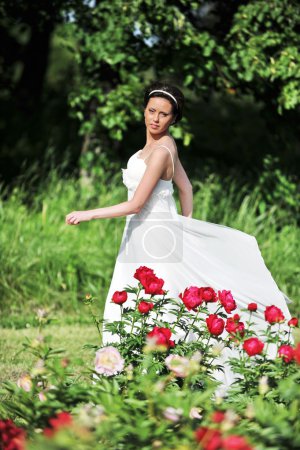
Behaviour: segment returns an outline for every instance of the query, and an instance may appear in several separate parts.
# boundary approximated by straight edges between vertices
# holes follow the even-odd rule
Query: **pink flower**
[[[282,312],[279,308],[274,305],[272,305],[265,308],[265,320],[271,324],[282,322],[285,320],[284,316]]]
[[[293,317],[288,321],[288,325],[291,327],[297,327],[298,325],[298,319],[299,318]]]
[[[163,414],[165,418],[173,422],[177,422],[181,419],[183,412],[184,411],[180,408],[176,409],[172,407],[168,407],[164,410]]]
[[[287,363],[288,363],[292,361],[294,357],[294,349],[289,345],[281,345],[278,350],[278,356],[283,358],[283,360]]]
[[[99,374],[107,376],[111,376],[118,373],[122,371],[124,367],[124,361],[119,352],[115,347],[111,346],[107,346],[100,349],[96,351],[95,366],[95,371]]]
[[[238,314],[236,314],[232,317],[227,318],[226,326],[225,328],[228,333],[232,335],[238,335],[239,337],[243,337],[245,333],[245,328],[244,323],[239,321],[240,317]]]
[[[255,303],[249,303],[247,308],[248,308],[249,311],[253,311],[253,312],[257,311],[258,305]]]
[[[243,344],[243,348],[249,356],[254,356],[258,354],[262,353],[264,347],[264,343],[257,338],[250,338],[246,340],[245,340]]]
[[[237,306],[235,301],[230,290],[221,290],[223,291],[218,291],[218,294],[219,300],[222,305],[227,313],[231,313],[232,311],[236,309]]]
[[[211,428],[205,427],[199,427],[195,432],[195,438],[198,443],[200,443],[202,449],[205,450],[221,450],[222,448],[222,438],[221,433],[217,430]]]
[[[193,309],[194,310],[203,303],[203,300],[201,288],[195,287],[196,286],[192,286],[190,287],[185,289],[184,292],[179,294],[179,298],[182,299],[182,300],[184,304],[187,308],[189,310]]]
[[[209,287],[201,287],[200,290],[200,294],[204,302],[215,302],[217,301],[217,297],[216,293],[213,288]]]
[[[294,352],[294,356],[296,363],[300,365],[300,343],[297,343],[299,344],[295,347]]]
[[[154,304],[151,302],[141,301],[138,306],[138,309],[141,314],[147,314],[154,308]]]
[[[115,291],[115,292],[112,297],[112,302],[118,304],[122,304],[126,302],[127,300],[127,292],[125,291]]]
[[[32,386],[32,382],[31,377],[27,374],[25,374],[20,377],[17,382],[17,385],[25,391],[28,392],[31,390]]]
[[[142,278],[141,284],[143,285],[145,293],[147,294],[156,295],[161,295],[165,294],[165,292],[162,288],[164,284],[164,280],[159,278],[155,275],[153,274],[149,274]]]
[[[236,435],[232,435],[223,439],[222,445],[222,449],[225,450],[253,450],[253,449],[247,442],[244,437]]]
[[[211,418],[212,422],[217,423],[222,423],[225,418],[225,413],[221,411],[214,411]]]
[[[210,333],[211,334],[216,336],[221,335],[224,329],[225,323],[223,319],[219,317],[215,314],[211,314],[208,318],[206,318],[207,327]]]
[[[172,347],[176,346],[175,345],[174,341],[170,340],[171,334],[172,334],[170,329],[168,328],[164,328],[155,326],[152,331],[147,334],[147,337],[155,339],[155,341],[156,345],[163,346],[167,348]]]
[[[143,284],[142,281],[146,276],[154,274],[154,271],[151,269],[145,266],[140,266],[136,271],[134,275],[134,279],[135,278]]]

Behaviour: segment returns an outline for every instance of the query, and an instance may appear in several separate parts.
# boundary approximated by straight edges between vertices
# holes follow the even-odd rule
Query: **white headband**
[[[170,93],[163,90],[154,90],[150,92],[149,95],[149,97],[152,93],[159,92],[163,93],[171,97],[175,102],[178,107],[178,104],[176,98],[171,94]]]

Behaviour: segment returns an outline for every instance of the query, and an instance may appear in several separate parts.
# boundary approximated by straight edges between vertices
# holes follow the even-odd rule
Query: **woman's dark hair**
[[[172,105],[173,114],[175,115],[174,124],[180,121],[182,117],[184,104],[184,96],[182,92],[176,87],[166,82],[159,82],[157,81],[148,86],[145,91],[144,98],[144,108],[146,108],[150,98],[155,97],[162,97],[170,101]],[[166,91],[166,95],[162,92],[155,92],[149,95],[152,90]],[[177,104],[171,96],[167,94],[167,93],[171,94],[177,100]]]

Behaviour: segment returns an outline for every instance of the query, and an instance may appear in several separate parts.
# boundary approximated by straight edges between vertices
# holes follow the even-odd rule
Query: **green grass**
[[[92,344],[97,345],[100,341],[98,332],[94,326],[83,326],[75,324],[71,326],[61,325],[52,325],[47,327],[42,333],[44,336],[48,335],[52,335],[51,344],[52,348],[61,348],[65,350],[65,354],[61,357],[66,357],[71,360],[73,370],[78,371],[85,367],[92,370],[95,352],[87,349],[82,348],[84,344]],[[26,338],[35,339],[38,335],[38,328],[30,328],[18,330],[10,329],[0,329],[0,382],[9,380],[15,381],[23,374],[29,372],[36,360],[36,358],[29,352],[23,350],[22,344]]]
[[[20,328],[35,324],[35,310],[42,306],[50,307],[62,324],[90,324],[87,312],[82,305],[81,300],[87,292],[97,298],[99,314],[105,302],[126,218],[107,219],[83,223],[73,228],[65,224],[65,215],[75,209],[88,209],[112,205],[126,200],[127,192],[122,183],[120,170],[115,170],[105,162],[97,168],[96,175],[92,182],[80,181],[74,177],[62,177],[57,170],[50,171],[48,178],[34,185],[19,183],[9,195],[3,191],[0,200],[0,293],[1,311],[0,326]],[[300,302],[299,270],[300,240],[300,230],[296,223],[295,215],[288,202],[289,196],[293,200],[293,192],[282,193],[277,182],[273,203],[267,204],[263,196],[263,186],[252,189],[230,177],[224,178],[212,173],[204,180],[193,180],[194,192],[194,218],[227,225],[256,236],[266,264],[278,285],[294,302],[291,306],[291,312],[298,313]],[[179,203],[176,198],[179,213]]]

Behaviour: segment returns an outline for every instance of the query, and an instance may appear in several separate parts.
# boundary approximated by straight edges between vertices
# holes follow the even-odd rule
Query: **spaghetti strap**
[[[166,148],[169,152],[171,156],[172,162],[173,172],[173,176],[172,174],[171,180],[173,179],[175,170],[174,167],[174,161],[172,153],[170,149],[166,146],[162,144],[156,146],[153,148],[162,147]],[[152,150],[152,151],[144,160],[144,161],[148,158],[150,157],[154,150]]]

